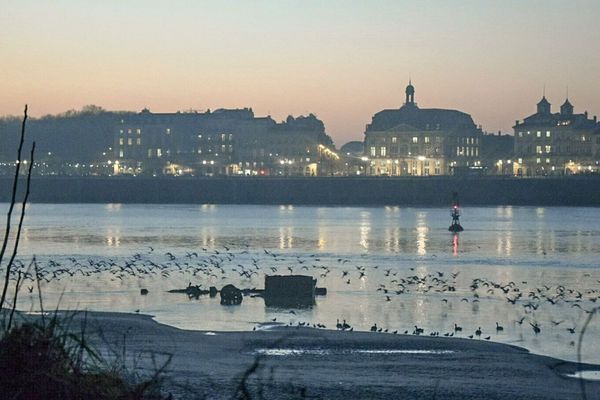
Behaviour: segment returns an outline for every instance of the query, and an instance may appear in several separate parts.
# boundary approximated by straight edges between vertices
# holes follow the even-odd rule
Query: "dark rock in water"
[[[147,295],[149,293],[148,289],[142,288],[140,292],[142,296],[143,295]]]
[[[200,295],[205,295],[210,293],[208,292],[210,291],[201,289],[199,285],[192,285],[190,284],[187,288],[183,289],[174,289],[167,291],[170,293],[183,293],[187,294],[189,298],[193,298],[198,299]]]
[[[220,292],[221,300],[221,305],[238,305],[242,303],[243,298],[242,291],[233,285],[229,284],[222,288]]]
[[[212,298],[216,297],[216,296],[218,292],[217,288],[213,286],[212,285],[209,289],[209,296]]]
[[[316,284],[316,280],[310,276],[298,275],[289,275],[285,276],[265,276],[265,286],[264,297],[266,306],[283,307],[309,307],[315,304]]]

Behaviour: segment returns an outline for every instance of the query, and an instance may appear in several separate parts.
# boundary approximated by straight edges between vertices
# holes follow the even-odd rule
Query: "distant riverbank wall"
[[[141,177],[44,177],[32,178],[30,201],[42,203],[149,203],[212,204],[274,204],[348,206],[381,206],[385,205],[414,206],[449,206],[452,200],[452,192],[458,192],[462,205],[523,205],[546,206],[600,206],[600,176],[576,176],[559,178],[450,177],[421,177],[417,178],[365,177],[212,177],[208,178],[180,177],[149,178]],[[12,179],[3,176],[0,180],[0,201],[9,202],[12,186]],[[23,178],[20,191],[24,190],[25,182]]]

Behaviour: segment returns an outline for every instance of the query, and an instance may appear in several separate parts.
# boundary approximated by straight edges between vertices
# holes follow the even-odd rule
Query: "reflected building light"
[[[214,204],[203,204],[200,206],[200,210],[204,212],[214,212],[216,209],[216,205]]]
[[[105,209],[110,212],[117,212],[121,210],[122,206],[122,204],[120,203],[108,203],[110,204],[106,204]]]
[[[120,242],[120,231],[117,231],[109,230],[106,236],[105,240],[108,247],[119,247],[121,243]]]
[[[360,233],[360,244],[365,250],[369,250],[369,239],[371,228],[370,216],[371,218],[370,212],[364,211],[360,213],[361,218]]]
[[[213,228],[203,228],[201,232],[201,242],[203,246],[215,247],[216,239],[216,238],[212,229]]]
[[[280,227],[279,232],[280,233],[279,238],[280,243],[279,248],[283,250],[284,249],[289,249],[293,248],[293,228],[291,227]]]
[[[400,248],[400,239],[399,241],[400,233],[400,228],[386,228],[385,233],[385,249],[390,252],[398,252]]]
[[[324,233],[326,231],[322,228],[324,227],[319,226],[318,229],[318,244],[317,242],[318,248],[320,251],[325,250],[325,248],[327,241],[326,241]]]
[[[417,234],[417,254],[422,256],[426,254],[426,248],[428,228],[426,222],[427,213],[423,212],[419,212],[417,215],[417,228],[416,226]]]
[[[370,225],[366,224],[360,227],[360,245],[366,250],[370,249],[369,248],[369,239],[370,229],[371,231]]]

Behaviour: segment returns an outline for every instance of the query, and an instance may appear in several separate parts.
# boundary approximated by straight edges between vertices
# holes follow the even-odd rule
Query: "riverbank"
[[[193,395],[215,399],[232,398],[239,388],[242,377],[247,374],[247,387],[253,398],[259,398],[257,391],[262,389],[264,398],[312,398],[335,399],[357,398],[454,399],[581,399],[580,380],[564,377],[577,371],[576,364],[532,354],[518,347],[478,340],[363,332],[349,332],[280,326],[274,329],[249,332],[213,332],[181,330],[155,322],[149,315],[92,312],[77,314],[69,324],[75,332],[85,317],[88,338],[102,353],[111,357],[125,353],[128,365],[136,364],[136,371],[151,374],[166,359],[173,357],[165,372],[167,380],[165,388],[177,398],[189,398]],[[600,381],[586,381],[587,399],[600,399]],[[597,365],[585,369],[600,369]]]
[[[410,206],[447,206],[452,202],[452,192],[458,192],[462,203],[469,206],[484,205],[581,206],[600,206],[600,176],[582,175],[583,176],[528,178],[496,177],[358,177],[158,177],[38,177],[32,179],[30,201],[41,203],[143,203],[214,204],[271,204],[353,206],[378,206],[387,205]],[[11,179],[3,176],[0,180],[0,201],[10,200]]]

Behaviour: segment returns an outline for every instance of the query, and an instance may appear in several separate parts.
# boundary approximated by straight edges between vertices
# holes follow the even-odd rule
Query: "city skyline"
[[[404,88],[410,76],[417,89],[416,101],[421,107],[454,109],[468,112],[485,131],[511,133],[514,121],[532,113],[544,90],[555,111],[564,100],[567,92],[577,112],[600,113],[599,83],[600,57],[589,46],[600,39],[600,30],[594,23],[600,4],[591,1],[565,2],[479,2],[458,7],[434,0],[417,5],[382,2],[376,5],[330,2],[325,5],[313,2],[201,4],[182,2],[83,3],[64,1],[51,4],[6,1],[0,19],[0,77],[0,91],[5,94],[0,101],[0,115],[20,115],[23,103],[29,103],[34,117],[95,104],[110,110],[140,111],[144,106],[155,112],[173,112],[178,110],[252,107],[257,115],[270,115],[279,122],[288,115],[317,114],[337,144],[362,139],[366,122],[381,109],[398,108],[404,103]]]

